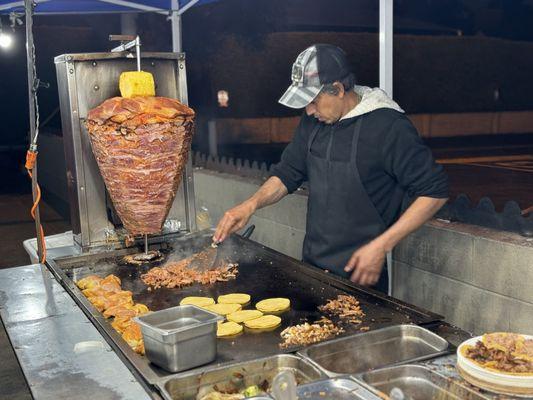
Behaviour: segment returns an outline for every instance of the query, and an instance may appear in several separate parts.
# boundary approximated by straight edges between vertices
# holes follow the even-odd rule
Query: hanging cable
[[[26,155],[26,160],[25,167],[30,178],[34,184],[34,192],[33,205],[30,213],[33,219],[37,221],[35,225],[38,225],[37,238],[41,247],[40,262],[44,264],[46,260],[46,246],[44,232],[42,225],[38,216],[38,209],[41,198],[41,191],[34,175],[34,171],[36,164],[38,153],[37,143],[39,131],[39,110],[37,94],[41,81],[37,78],[36,65],[35,47],[32,36],[31,40],[27,37],[29,61],[28,69],[31,69],[31,81],[29,84],[31,88],[32,104],[30,107],[30,116],[33,111],[35,114],[35,124],[30,128],[30,132],[34,133],[31,138],[31,143]],[[25,1],[25,9],[26,13],[27,35],[32,35],[32,18],[34,13],[34,9],[36,4],[32,1]]]

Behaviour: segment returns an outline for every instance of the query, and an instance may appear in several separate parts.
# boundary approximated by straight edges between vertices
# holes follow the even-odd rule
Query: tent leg
[[[126,35],[131,35],[135,36],[138,34],[137,29],[137,15],[134,13],[122,13],[120,16],[121,30],[121,34]]]
[[[393,96],[393,0],[380,0],[379,3],[379,87],[383,90],[392,98]]]
[[[34,90],[38,90],[35,86],[34,64],[34,49],[33,26],[33,7],[32,0],[25,0],[24,5],[25,5],[26,29],[27,70],[29,106],[30,141],[32,144],[37,133],[36,121],[38,117],[36,114],[35,99]],[[39,262],[43,257],[43,248],[42,244],[44,239],[42,236],[40,214],[40,209],[38,204],[35,210],[35,222],[37,242],[37,250]],[[37,163],[32,170],[32,194],[33,200],[35,203],[37,196]]]
[[[179,9],[179,4],[178,0],[171,0],[172,11],[171,16],[172,36],[172,40],[173,52],[182,52],[182,30],[181,15],[178,13]]]

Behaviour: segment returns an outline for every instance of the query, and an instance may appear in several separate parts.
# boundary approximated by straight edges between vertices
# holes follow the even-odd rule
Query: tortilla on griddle
[[[286,298],[269,298],[258,302],[256,305],[257,310],[262,311],[260,312],[267,313],[280,312],[285,311],[290,308],[290,300]]]
[[[239,304],[215,304],[204,307],[206,310],[211,311],[217,314],[222,315],[224,316],[241,310],[242,306]]]
[[[234,312],[228,315],[227,314],[227,319],[234,322],[238,323],[242,323],[247,321],[261,317],[264,314],[260,311],[256,310],[242,310]]]
[[[215,304],[215,300],[213,298],[207,297],[190,296],[184,298],[180,301],[180,305],[194,305],[202,308]]]
[[[233,336],[238,334],[242,332],[244,328],[240,324],[230,321],[229,322],[225,322],[217,325],[217,337]]]
[[[273,315],[265,315],[255,319],[249,320],[244,323],[247,328],[252,329],[267,329],[276,327],[281,324],[281,318],[277,316]]]
[[[249,303],[251,298],[251,296],[247,294],[243,293],[230,293],[232,294],[228,294],[219,296],[217,302],[221,304],[239,304],[243,305]]]

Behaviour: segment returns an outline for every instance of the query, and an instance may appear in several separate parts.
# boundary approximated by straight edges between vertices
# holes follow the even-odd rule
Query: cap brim
[[[317,87],[313,86],[301,86],[291,85],[282,96],[279,100],[279,103],[291,108],[298,109],[306,107],[309,103],[313,101],[323,88],[323,85]]]

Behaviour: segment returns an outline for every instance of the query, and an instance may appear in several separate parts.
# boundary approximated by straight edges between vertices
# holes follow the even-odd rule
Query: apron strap
[[[326,159],[328,162],[332,160],[330,158],[331,156],[331,151],[333,139],[333,133],[331,132],[329,136],[328,144],[326,152]]]
[[[357,152],[359,140],[360,133],[364,117],[364,115],[360,116],[358,120],[357,120],[354,128],[354,132],[352,140],[351,152],[350,161],[353,164],[357,163],[356,162]]]
[[[309,153],[311,149],[311,146],[317,134],[320,127],[320,126],[321,125],[317,124],[310,134],[307,146],[307,152]]]

